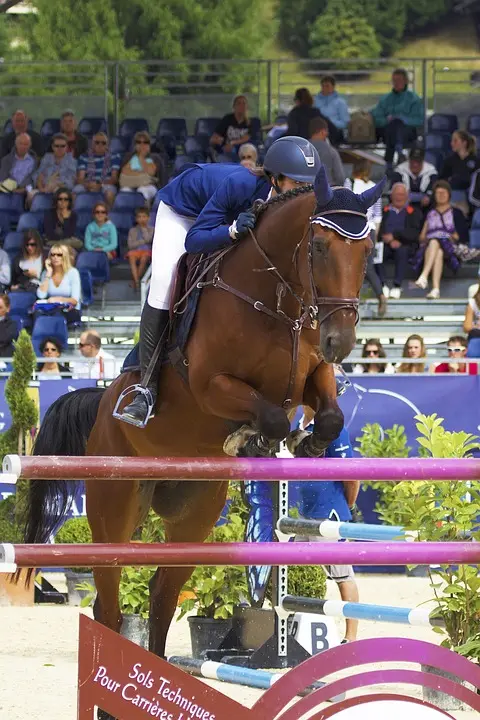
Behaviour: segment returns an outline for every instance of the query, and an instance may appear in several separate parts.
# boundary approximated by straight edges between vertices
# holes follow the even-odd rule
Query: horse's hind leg
[[[211,379],[207,390],[201,394],[202,409],[217,416],[230,420],[253,424],[253,428],[249,426],[244,426],[230,435],[225,441],[224,450],[228,455],[268,456],[274,454],[279,444],[288,434],[290,425],[287,415],[284,409],[268,401],[252,387],[243,381],[229,375],[219,374]]]

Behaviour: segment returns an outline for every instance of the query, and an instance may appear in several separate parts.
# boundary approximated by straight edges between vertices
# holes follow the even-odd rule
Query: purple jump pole
[[[0,568],[4,565],[21,567],[130,566],[184,566],[215,565],[243,566],[248,565],[351,565],[480,564],[480,544],[466,542],[376,543],[364,542],[339,544],[299,543],[227,543],[209,544],[187,543],[146,545],[139,543],[122,544],[50,545],[22,545],[0,544]]]
[[[460,480],[467,481],[480,479],[480,459],[422,459],[418,458],[400,459],[377,458],[325,459],[248,459],[244,458],[102,457],[22,456],[8,455],[4,458],[3,471],[27,479],[73,479],[78,480],[125,479],[160,480],[164,479],[191,480],[293,480],[297,481],[322,480],[330,481],[379,480],[389,481],[414,480]]]

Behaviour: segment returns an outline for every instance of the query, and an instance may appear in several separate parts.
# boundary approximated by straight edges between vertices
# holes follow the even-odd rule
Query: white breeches
[[[157,211],[152,249],[152,273],[147,303],[153,308],[167,310],[169,305],[175,270],[179,259],[185,251],[185,239],[188,231],[196,219],[180,216],[161,200]]]

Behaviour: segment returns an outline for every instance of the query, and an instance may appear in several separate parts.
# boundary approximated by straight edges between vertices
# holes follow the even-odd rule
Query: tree
[[[309,33],[317,17],[321,15],[325,10],[327,6],[327,0],[296,0],[296,3],[291,0],[279,0],[277,14],[279,21],[279,37],[282,43],[288,48],[302,57],[308,57],[310,48],[309,37]]]
[[[433,25],[438,24],[447,14],[451,12],[454,6],[454,0],[404,0],[406,7],[406,26],[409,33]]]
[[[342,0],[328,0],[328,4],[324,13],[317,18],[310,32],[310,58],[335,58],[348,60],[358,58],[375,58],[379,56],[381,47],[373,29],[363,15],[363,3],[352,0],[347,4]],[[337,63],[337,67],[355,70],[360,67],[359,63],[352,64],[348,63],[343,64]]]
[[[365,0],[364,5],[364,17],[374,30],[377,38],[381,45],[381,52],[383,56],[390,56],[397,50],[404,35],[406,26],[406,0]]]

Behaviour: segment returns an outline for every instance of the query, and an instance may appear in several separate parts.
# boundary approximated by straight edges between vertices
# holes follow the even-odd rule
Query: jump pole
[[[369,524],[340,522],[329,520],[307,520],[298,518],[284,517],[277,521],[277,530],[285,535],[315,536],[335,540],[344,539],[364,541],[414,541],[419,534],[415,531],[408,531],[401,526],[388,526]]]

